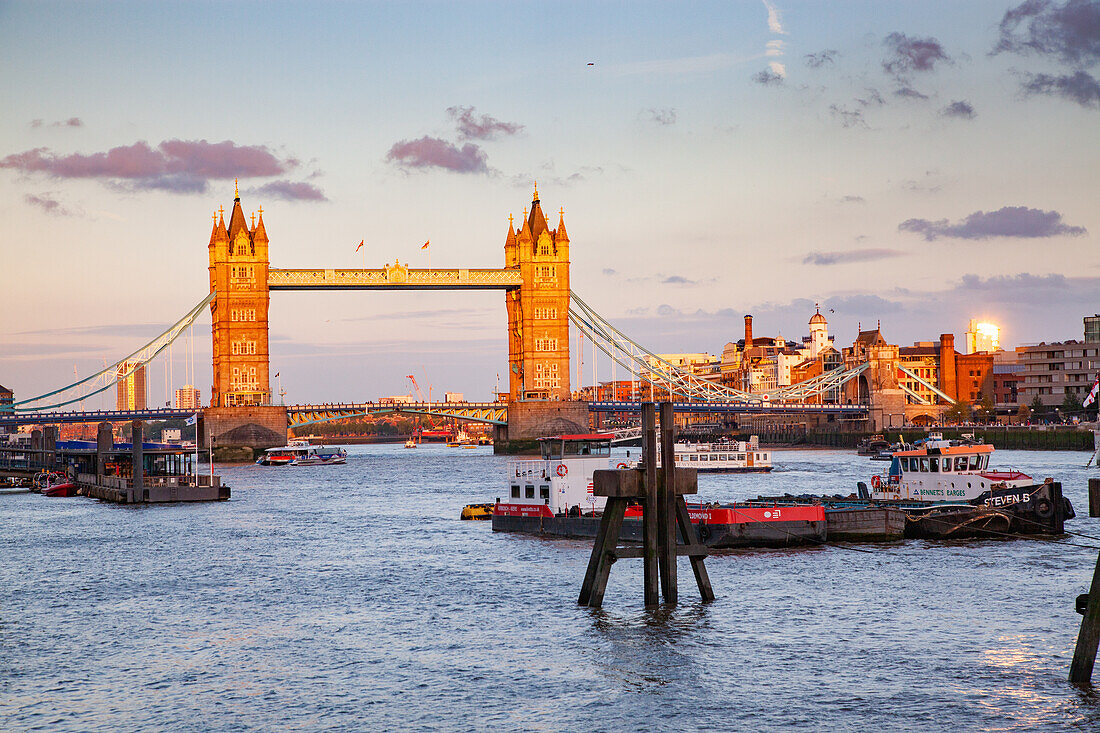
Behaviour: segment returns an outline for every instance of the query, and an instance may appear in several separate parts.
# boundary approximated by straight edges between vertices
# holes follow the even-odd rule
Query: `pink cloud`
[[[386,160],[405,168],[414,168],[425,169],[434,167],[461,173],[489,173],[486,154],[477,144],[467,143],[460,148],[450,142],[437,138],[425,136],[416,140],[404,140],[394,144],[387,153]]]
[[[147,190],[159,189],[180,192],[204,192],[210,179],[265,177],[282,174],[299,165],[296,159],[280,159],[264,146],[241,146],[229,140],[212,144],[204,140],[172,140],[164,141],[154,148],[144,141],[96,153],[58,155],[46,148],[35,148],[0,159],[0,168],[8,168],[30,174],[39,173],[58,178],[81,178],[98,179],[111,186]]]

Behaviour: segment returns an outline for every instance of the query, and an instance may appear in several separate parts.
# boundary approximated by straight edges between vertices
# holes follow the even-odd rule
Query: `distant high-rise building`
[[[118,367],[117,376],[117,389],[116,410],[144,410],[147,406],[147,398],[145,365],[132,362],[124,362]]]
[[[175,409],[197,409],[201,408],[200,390],[192,385],[185,385],[184,387],[175,389],[174,403]]]
[[[14,400],[14,396],[12,391],[0,385],[0,407],[7,405],[9,406],[13,404]]]
[[[1084,341],[1087,343],[1096,343],[1100,342],[1100,313],[1093,316],[1085,316],[1083,320],[1084,324]]]
[[[966,353],[971,354],[982,352],[993,352],[999,349],[999,327],[994,324],[985,322],[978,322],[972,318],[965,334],[966,342]]]

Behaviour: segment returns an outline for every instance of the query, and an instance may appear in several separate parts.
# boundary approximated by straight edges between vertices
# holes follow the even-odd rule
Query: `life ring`
[[[1048,499],[1044,498],[1037,501],[1034,510],[1035,514],[1041,518],[1048,519],[1053,516],[1053,503]]]
[[[879,489],[881,486],[881,479],[879,475],[873,475],[871,478],[871,484],[874,489]]]
[[[568,473],[568,468],[563,464],[559,464],[556,470],[556,474],[560,477],[565,477]]]
[[[625,469],[628,467],[626,463],[625,462],[621,462],[617,464],[616,468],[619,469]]]

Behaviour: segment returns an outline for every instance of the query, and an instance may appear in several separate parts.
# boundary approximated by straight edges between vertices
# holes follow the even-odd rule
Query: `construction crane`
[[[411,382],[414,388],[417,398],[420,403],[428,403],[427,418],[430,428],[435,430],[436,426],[431,416],[430,405],[430,384],[429,387],[429,399],[425,400],[422,392],[416,380],[414,375],[410,374],[406,376]]]

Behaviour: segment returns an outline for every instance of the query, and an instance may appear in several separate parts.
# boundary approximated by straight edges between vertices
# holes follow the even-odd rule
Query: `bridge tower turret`
[[[570,298],[569,241],[561,211],[557,229],[551,230],[544,215],[536,186],[529,215],[526,210],[517,232],[510,221],[505,245],[505,267],[520,269],[522,278],[522,288],[506,293],[509,336],[509,400],[570,400],[569,322],[568,317]]]
[[[237,190],[228,228],[225,223],[223,211],[214,227],[209,246],[210,287],[217,295],[210,305],[212,320],[213,382],[210,407],[238,407],[270,404],[268,337],[268,311],[269,303],[268,280],[268,240],[260,209],[258,222],[253,218],[251,227],[245,217]]]

